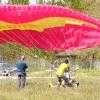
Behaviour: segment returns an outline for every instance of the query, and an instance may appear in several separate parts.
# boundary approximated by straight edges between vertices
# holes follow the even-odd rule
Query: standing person
[[[17,67],[18,75],[18,79],[17,88],[21,88],[19,87],[24,88],[26,79],[26,68],[28,68],[27,64],[24,62],[25,58],[25,56],[21,56],[20,60],[17,62]]]
[[[64,81],[65,80],[64,77],[64,73],[68,71],[69,68],[68,65],[69,62],[67,58],[64,62],[64,63],[61,64],[56,73],[58,80],[57,88],[58,87],[59,88],[61,84],[63,78]],[[65,84],[62,86],[65,87]]]

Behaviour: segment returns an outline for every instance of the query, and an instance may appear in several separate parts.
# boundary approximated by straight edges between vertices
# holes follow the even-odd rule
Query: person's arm
[[[25,65],[25,69],[27,73],[28,71],[28,67],[26,63],[24,61]]]
[[[75,75],[77,70],[79,70],[78,66],[77,68],[73,69],[75,70],[70,70],[70,73],[73,73]]]
[[[26,63],[26,72],[28,72],[28,67]]]

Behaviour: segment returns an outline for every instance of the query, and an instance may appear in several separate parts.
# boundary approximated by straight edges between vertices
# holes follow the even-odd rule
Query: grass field
[[[60,87],[62,88],[56,89],[58,88],[48,88],[48,83],[53,83],[51,84],[56,85],[57,81],[57,78],[38,78],[27,79],[26,81],[26,85],[24,89],[18,89],[16,88],[17,80],[15,79],[8,78],[0,80],[0,100],[100,100],[100,70],[91,70],[89,71],[85,70],[81,70],[77,72],[75,76],[72,76],[72,78],[75,78],[80,84],[78,88],[77,89],[68,87],[66,88]],[[56,77],[56,75],[54,76]]]

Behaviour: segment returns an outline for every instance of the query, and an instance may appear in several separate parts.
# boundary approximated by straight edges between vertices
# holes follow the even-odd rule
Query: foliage
[[[90,9],[88,8],[95,7],[94,3],[95,4],[99,4],[95,1],[93,0],[87,0],[89,1],[85,0],[38,0],[38,4],[43,4],[54,5],[66,7],[74,9],[82,12],[89,11]],[[92,12],[91,11],[91,13],[92,13]]]
[[[44,4],[45,2],[45,0],[39,0],[38,3],[39,4]]]
[[[29,0],[8,0],[8,4],[19,4],[24,5],[25,4],[26,5],[30,3]]]

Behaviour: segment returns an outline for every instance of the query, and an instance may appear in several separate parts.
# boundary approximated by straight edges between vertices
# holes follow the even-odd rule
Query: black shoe
[[[77,88],[79,85],[79,83],[77,83]]]

